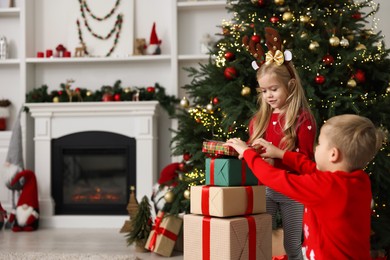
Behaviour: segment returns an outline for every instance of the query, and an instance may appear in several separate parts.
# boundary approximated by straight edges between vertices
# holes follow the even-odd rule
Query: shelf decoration
[[[113,86],[103,85],[99,90],[93,91],[80,87],[72,88],[71,84],[75,81],[70,79],[63,83],[60,84],[60,90],[52,90],[49,94],[47,85],[43,85],[28,92],[26,96],[26,101],[30,103],[51,102],[55,103],[60,102],[107,102],[111,101],[115,102],[126,101],[142,101],[157,100],[163,108],[167,111],[170,116],[173,116],[175,112],[175,106],[179,103],[179,99],[172,95],[166,95],[165,88],[156,82],[154,86],[142,87],[128,87],[122,88],[120,79],[116,81]]]
[[[8,58],[8,48],[7,41],[5,36],[0,36],[0,60],[4,60]]]
[[[156,25],[154,21],[150,37],[149,45],[147,46],[146,53],[152,55],[157,55],[161,54],[161,50],[160,47],[162,40],[158,38],[156,31]]]
[[[88,6],[85,0],[79,0],[81,13],[82,17],[84,21],[84,24],[88,31],[96,38],[102,40],[106,40],[110,38],[115,32],[115,38],[113,42],[113,45],[105,56],[108,57],[112,54],[116,47],[119,39],[123,21],[123,14],[118,14],[116,21],[113,27],[107,35],[103,36],[96,33],[92,30],[87,20],[85,12],[87,11],[90,16],[96,20],[103,21],[107,19],[112,16],[115,12],[120,3],[120,0],[117,0],[114,7],[107,15],[102,18],[97,17],[93,15]],[[90,54],[87,49],[84,40],[79,19],[75,22],[77,23],[78,32],[80,44],[84,47],[84,52],[87,56]]]
[[[10,108],[11,102],[7,99],[1,99],[0,102],[0,131],[2,131],[6,130],[6,119],[9,118],[10,114]]]

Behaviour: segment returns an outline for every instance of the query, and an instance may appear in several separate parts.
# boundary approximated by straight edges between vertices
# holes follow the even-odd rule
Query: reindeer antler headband
[[[274,29],[270,27],[265,27],[265,34],[266,44],[268,48],[268,52],[264,55],[264,51],[260,43],[256,43],[251,40],[245,35],[242,40],[243,44],[256,60],[252,62],[252,67],[256,70],[265,63],[267,65],[274,63],[280,66],[284,64],[288,70],[291,78],[295,78],[295,75],[290,64],[289,63],[292,59],[292,53],[287,50],[282,53],[282,43],[281,38],[278,32]]]

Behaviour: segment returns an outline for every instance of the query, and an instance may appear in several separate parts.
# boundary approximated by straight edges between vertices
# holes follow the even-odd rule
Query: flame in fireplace
[[[71,199],[75,202],[100,202],[105,201],[116,202],[120,200],[121,196],[117,194],[111,192],[107,192],[103,191],[100,187],[96,187],[91,191],[87,191],[80,193],[74,194]]]

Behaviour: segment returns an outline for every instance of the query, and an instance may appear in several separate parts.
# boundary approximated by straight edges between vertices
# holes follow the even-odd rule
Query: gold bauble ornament
[[[347,83],[347,86],[353,88],[354,86],[355,88],[357,84],[355,80],[353,79],[349,79]]]
[[[180,103],[181,107],[186,108],[190,107],[189,106],[189,101],[188,100],[185,96],[181,99]]]
[[[211,101],[210,103],[206,105],[206,109],[211,112],[212,110],[213,112],[213,105]]]
[[[311,51],[315,51],[316,50],[320,47],[318,42],[316,41],[312,41],[309,46],[309,48]]]
[[[164,198],[167,203],[172,203],[174,200],[175,195],[174,194],[172,191],[169,191],[165,193]]]
[[[333,35],[329,40],[329,44],[334,47],[335,47],[339,46],[340,42],[340,39],[336,36]]]
[[[283,14],[282,19],[284,20],[282,21],[287,21],[287,22],[292,20],[293,19],[293,15],[292,12],[288,11],[284,13]]]
[[[52,102],[57,103],[59,102],[59,98],[60,97],[56,96],[54,98],[53,96]]]
[[[190,189],[189,191],[188,189],[184,191],[183,195],[185,199],[189,200],[190,198]]]
[[[277,5],[284,5],[285,1],[283,0],[274,0],[274,3]]]
[[[241,93],[242,96],[247,96],[251,94],[251,89],[249,87],[245,86],[243,86]]]
[[[91,96],[92,94],[92,92],[88,90],[86,93],[86,96]]]
[[[301,17],[300,15],[300,22],[304,23],[308,23],[310,21],[310,17],[306,15],[302,15]]]
[[[343,37],[342,38],[340,41],[340,46],[344,47],[345,48],[349,47],[349,43],[348,39],[347,39]]]
[[[361,44],[359,43],[355,48],[355,50],[359,51],[360,50],[365,50],[366,48],[367,47],[363,44]]]

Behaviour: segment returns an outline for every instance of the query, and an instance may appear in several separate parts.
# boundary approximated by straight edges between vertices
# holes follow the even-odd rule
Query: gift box
[[[206,158],[205,169],[206,167],[205,179],[206,185],[225,186],[250,186],[258,184],[258,180],[246,164],[245,160],[242,160],[230,158]]]
[[[201,259],[216,260],[224,259],[241,260],[271,260],[272,220],[271,215],[267,214],[259,214],[242,217],[221,218],[207,217],[199,215],[188,214],[184,216],[184,250],[183,255],[185,260],[197,260]]]
[[[160,255],[169,257],[172,253],[177,239],[182,226],[183,220],[182,218],[171,215],[167,216],[164,216],[164,212],[159,211],[156,217],[154,225],[150,233],[147,241],[145,245],[145,248]]]
[[[221,217],[225,217],[265,213],[266,211],[265,186],[245,186],[229,187],[207,186],[191,186],[190,208],[190,212],[194,214],[199,214],[207,216]],[[232,203],[233,201],[237,203]]]
[[[279,228],[272,231],[272,255],[275,259],[279,259],[283,260],[283,259],[286,255],[286,253],[284,247],[284,233],[282,228]]]
[[[238,155],[238,153],[231,147],[222,145],[226,142],[218,141],[205,141],[204,143],[203,141],[202,152],[211,155],[209,156],[214,156],[218,157],[223,156],[233,156],[237,157]]]

